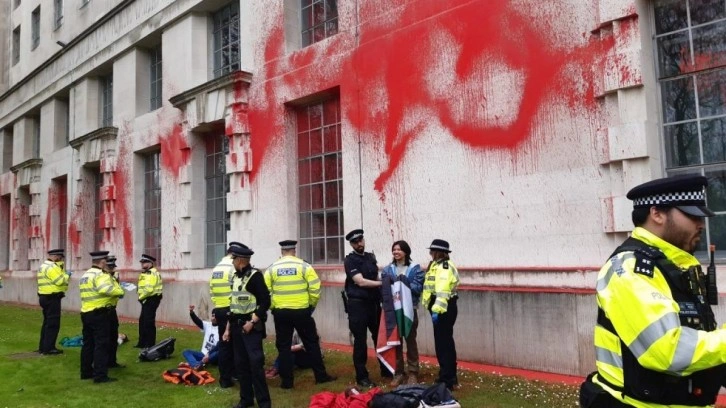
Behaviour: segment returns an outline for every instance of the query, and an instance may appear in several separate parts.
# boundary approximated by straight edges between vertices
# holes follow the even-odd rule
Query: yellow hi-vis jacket
[[[227,255],[221,259],[221,260],[212,271],[212,275],[209,282],[210,296],[215,308],[222,308],[230,306],[231,287],[232,279],[235,273],[235,269],[233,265],[231,256]]]
[[[69,275],[67,275],[61,266],[54,262],[46,259],[37,272],[38,294],[41,295],[46,295],[58,293],[63,293],[68,290],[69,279]]]
[[[162,279],[160,274],[154,266],[147,271],[140,273],[137,288],[139,302],[151,296],[161,295],[163,287],[162,283]]]
[[[118,273],[117,271],[108,271],[104,272],[106,273],[111,277],[111,281],[115,288],[117,287],[123,290],[119,282]],[[119,299],[124,296],[123,295],[119,297],[113,297],[110,302],[110,303],[113,307],[117,306]]]
[[[230,301],[230,313],[238,315],[244,315],[252,313],[257,309],[256,297],[252,293],[248,292],[246,286],[252,276],[256,273],[261,273],[258,269],[252,268],[249,274],[240,277],[235,274],[233,276],[231,300]]]
[[[594,339],[597,373],[593,380],[617,399],[638,408],[674,407],[682,408],[687,406],[671,404],[665,405],[656,403],[639,401],[609,387],[605,382],[623,388],[624,381],[622,341],[643,368],[677,377],[688,376],[698,371],[726,364],[726,330],[718,329],[709,332],[682,326],[679,317],[680,306],[673,298],[671,290],[662,271],[654,266],[651,275],[635,272],[636,257],[633,251],[615,254],[600,270],[596,286],[598,305],[612,324],[617,335],[599,325],[595,326]],[[701,265],[695,257],[663,240],[643,228],[637,227],[632,231],[632,237],[658,249],[676,266],[684,271],[693,266]]]
[[[114,285],[112,277],[101,269],[94,266],[84,273],[80,281],[79,286],[81,301],[81,312],[83,313],[105,307],[109,307],[113,305],[113,298],[117,298],[123,295],[123,290],[118,284]]]
[[[457,295],[457,290],[459,283],[459,278],[458,271],[454,263],[449,260],[443,260],[439,261],[433,261],[430,265],[425,277],[422,295],[422,303],[425,308],[430,308],[431,313],[445,313],[448,308],[448,303],[449,299]],[[429,306],[433,298],[433,305]]]
[[[271,309],[303,309],[316,306],[319,300],[321,282],[316,272],[310,264],[295,256],[288,255],[280,258],[265,271],[264,279],[271,296]]]

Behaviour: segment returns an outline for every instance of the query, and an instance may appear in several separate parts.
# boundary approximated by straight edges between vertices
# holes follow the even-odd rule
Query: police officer
[[[81,354],[81,379],[93,379],[97,384],[116,380],[107,376],[110,341],[109,337],[111,317],[113,298],[117,298],[123,295],[123,290],[118,286],[113,284],[111,276],[103,271],[107,268],[106,258],[109,251],[98,251],[90,253],[94,265],[85,272],[80,281],[79,288],[81,299],[81,312],[83,343]]]
[[[457,268],[451,260],[449,255],[451,251],[447,241],[440,239],[434,239],[429,247],[430,255],[432,259],[425,276],[422,298],[422,304],[430,312],[433,325],[436,356],[439,364],[439,372],[437,382],[443,382],[451,390],[458,389],[456,344],[453,337],[453,330],[458,314],[457,301],[458,297],[457,290],[459,283],[459,277]]]
[[[227,326],[227,317],[230,311],[231,284],[235,271],[232,261],[232,256],[230,250],[228,249],[226,254],[214,268],[209,283],[210,295],[214,308],[211,312],[216,319],[219,339],[221,339]],[[233,386],[233,379],[234,363],[232,349],[232,344],[229,342],[219,342],[218,361],[220,376],[220,387],[226,388]],[[240,242],[229,242],[229,248],[234,247],[245,247]]]
[[[163,288],[161,276],[155,267],[156,258],[146,254],[142,254],[140,261],[143,270],[138,279],[138,299],[142,306],[139,321],[139,339],[136,348],[148,348],[156,345],[156,331],[155,322],[156,312],[162,298],[162,292]]]
[[[110,299],[111,309],[109,313],[109,353],[108,368],[125,368],[125,366],[117,362],[117,357],[119,326],[119,321],[117,311],[116,309],[119,299],[123,297],[123,293],[120,297],[113,297]],[[107,258],[107,264],[105,272],[111,277],[111,281],[114,286],[114,290],[118,288],[122,289],[119,282],[119,276],[116,270],[117,267],[116,262],[117,258],[110,254]]]
[[[337,379],[328,374],[323,363],[316,326],[312,314],[320,298],[320,280],[316,272],[310,264],[295,256],[297,241],[291,240],[279,241],[282,256],[265,271],[264,279],[271,296],[271,307],[274,320],[276,335],[276,345],[279,355],[279,372],[281,379],[281,388],[286,389],[293,388],[294,383],[293,368],[293,355],[291,350],[293,333],[296,329],[305,350],[311,358],[311,367],[314,373],[317,384],[329,382]]]
[[[374,382],[370,380],[366,366],[367,360],[367,331],[370,331],[374,346],[377,340],[381,309],[381,299],[380,288],[382,283],[379,279],[377,261],[374,255],[365,251],[364,230],[356,229],[345,235],[354,251],[347,255],[344,261],[344,266],[346,274],[345,287],[349,325],[349,329],[354,338],[353,351],[353,361],[356,374],[356,381],[359,386],[369,388],[376,386]],[[381,362],[380,369],[382,377],[393,377]]]
[[[270,305],[270,295],[264,280],[262,272],[250,265],[250,260],[254,252],[245,246],[230,246],[229,250],[235,269],[235,274],[233,278],[230,305],[230,314],[222,341],[232,341],[235,366],[240,383],[240,402],[236,407],[241,408],[254,406],[256,400],[259,408],[271,408],[270,396],[264,373],[264,354],[261,341],[266,337],[265,328],[265,323]]]
[[[705,226],[705,218],[715,214],[705,206],[707,178],[699,175],[685,175],[654,180],[635,187],[626,194],[634,203],[632,218],[635,227],[630,237],[616,249],[599,273],[596,285],[598,314],[594,337],[597,372],[592,374],[581,387],[580,402],[582,407],[620,407],[713,406],[725,376],[726,351],[726,331],[718,330],[711,307],[707,302],[705,279],[700,263],[694,254]]]
[[[63,262],[64,256],[64,249],[54,249],[49,251],[47,260],[42,264],[37,273],[39,303],[42,309],[43,315],[43,321],[41,329],[38,352],[43,355],[56,355],[64,352],[55,347],[60,327],[61,315],[61,300],[65,295],[69,285],[70,274],[65,271]]]

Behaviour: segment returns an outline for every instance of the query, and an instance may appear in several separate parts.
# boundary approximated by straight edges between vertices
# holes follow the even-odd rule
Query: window
[[[58,228],[56,233],[57,235],[58,248],[66,249],[67,241],[67,178],[62,178],[56,181],[58,217]]]
[[[12,53],[12,61],[13,65],[18,64],[20,57],[20,45],[21,27],[19,26],[13,30],[12,37],[13,44]]]
[[[213,39],[214,77],[216,78],[226,74],[240,69],[239,38],[239,26],[240,22],[239,9],[239,2],[235,1],[213,13]]]
[[[338,19],[337,0],[301,0],[302,38],[302,46],[304,47],[334,35],[338,32]]]
[[[37,48],[39,44],[40,40],[40,5],[31,13],[31,51]]]
[[[228,138],[222,133],[218,135],[210,135],[205,140],[206,153],[205,166],[206,201],[206,266],[210,267],[216,265],[220,258],[225,255],[227,236],[227,232],[230,228],[230,219],[226,205],[226,196],[229,191],[229,182],[226,170],[226,155],[228,151]]]
[[[707,219],[707,239],[702,241],[697,251],[700,256],[705,257],[706,244],[726,242],[726,7],[724,2],[659,0],[654,3],[658,79],[661,97],[666,170],[669,175],[688,173],[700,173],[710,178],[707,193],[708,206],[718,213],[716,217]],[[726,251],[719,251],[722,257],[726,256]]]
[[[297,130],[299,217],[299,235],[301,256],[313,263],[341,263],[344,256],[343,207],[340,110],[339,99],[335,99],[298,109],[296,113]]]
[[[160,152],[145,155],[144,188],[144,253],[154,256],[159,261],[161,261],[161,202],[162,200],[160,178]]]
[[[92,169],[94,187],[93,192],[94,218],[93,240],[94,250],[98,250],[103,240],[103,230],[101,227],[101,218],[103,214],[103,205],[101,201],[101,189],[103,186],[103,178],[99,168]]]
[[[41,129],[40,128],[40,117],[35,117],[32,121],[33,130],[32,149],[32,158],[39,158],[40,156]]]
[[[152,111],[162,107],[162,55],[161,44],[150,51],[150,110]]]
[[[90,0],[81,0],[81,6],[78,8],[83,8],[87,5],[89,4]]]
[[[101,127],[107,127],[112,126],[113,122],[113,73],[100,78],[101,88],[101,102],[102,106],[101,113]]]
[[[63,0],[54,0],[54,28],[56,29],[60,27],[62,25],[63,21]]]

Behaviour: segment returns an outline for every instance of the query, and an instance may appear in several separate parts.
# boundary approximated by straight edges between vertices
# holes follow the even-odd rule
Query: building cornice
[[[101,138],[116,138],[118,133],[118,128],[114,127],[103,127],[83,135],[70,141],[69,143],[72,148],[76,150],[80,148],[82,144],[88,141]]]
[[[14,173],[16,173],[20,170],[26,168],[37,166],[42,166],[43,160],[40,158],[31,158],[14,166],[10,167],[10,171]]]
[[[248,85],[251,83],[252,75],[251,73],[244,71],[235,71],[209,81],[169,98],[169,101],[175,108],[184,109],[184,105],[201,95],[214,91],[223,89],[235,83],[242,82]]]

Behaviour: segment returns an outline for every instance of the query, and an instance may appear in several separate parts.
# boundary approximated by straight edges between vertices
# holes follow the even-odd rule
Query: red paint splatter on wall
[[[53,182],[48,190],[48,200],[45,221],[45,232],[44,236],[45,248],[49,250],[51,243],[51,222],[54,214],[59,208],[59,193],[56,186]]]
[[[180,168],[188,164],[190,155],[190,149],[186,139],[183,126],[180,124],[175,124],[167,134],[160,136],[159,140],[161,148],[161,154],[160,159],[162,167],[168,171],[175,179],[179,177]]]
[[[398,1],[387,10],[401,10],[383,19],[377,18],[381,12],[373,6],[361,5],[360,20],[368,22],[360,26],[360,45],[350,50],[344,49],[350,45],[338,36],[328,39],[324,47],[312,46],[285,56],[282,20],[272,29],[265,41],[265,66],[250,92],[251,149],[254,153],[251,178],[254,179],[270,148],[272,139],[285,134],[285,98],[300,98],[330,88],[339,87],[343,115],[357,131],[382,144],[387,164],[375,181],[375,189],[381,192],[403,160],[410,143],[428,125],[436,121],[461,142],[475,149],[517,149],[534,134],[539,112],[558,101],[577,109],[596,109],[593,66],[599,66],[614,43],[612,36],[583,43],[579,40],[581,33],[573,36],[573,44],[557,44],[532,23],[532,17],[508,2],[422,0],[417,2]],[[482,73],[482,65],[495,60],[501,72],[517,72],[521,77],[521,101],[511,121],[503,123],[476,119],[486,115],[482,106],[488,96],[484,88],[473,85]],[[426,118],[409,118],[411,107],[427,112]],[[437,81],[446,81],[447,89],[436,92]],[[565,21],[551,21],[551,25],[569,23]],[[454,90],[465,90],[464,94],[454,94]]]
[[[118,143],[118,158],[115,170],[113,173],[112,181],[116,192],[116,198],[114,205],[116,229],[120,233],[122,250],[125,256],[125,262],[130,262],[133,254],[133,245],[131,223],[132,225],[131,213],[129,207],[131,199],[129,188],[131,181],[129,175],[129,171],[131,166],[133,153],[129,143]],[[127,124],[119,128],[118,140],[123,140],[129,132]],[[164,144],[162,141],[162,166],[164,162]],[[177,174],[178,176],[178,167],[176,167]]]

